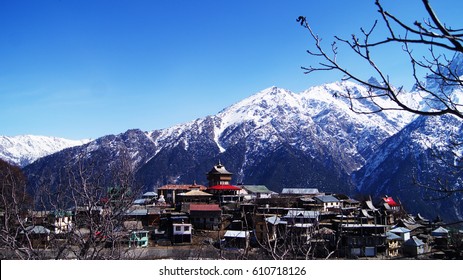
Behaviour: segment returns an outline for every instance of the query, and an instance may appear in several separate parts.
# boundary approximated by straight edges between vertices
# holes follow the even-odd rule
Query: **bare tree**
[[[37,253],[33,248],[32,241],[30,237],[30,231],[27,224],[27,217],[31,204],[31,199],[26,190],[26,181],[24,175],[19,167],[13,166],[0,159],[0,186],[1,190],[0,199],[0,218],[1,222],[0,227],[0,255],[2,259],[8,258],[27,259],[33,259],[39,257]]]
[[[39,182],[35,194],[35,205],[30,209],[37,209],[41,211],[33,211],[32,216],[45,212],[48,219],[44,224],[51,231],[47,255],[38,258],[71,259],[119,259],[134,256],[126,254],[129,249],[128,244],[128,230],[124,227],[124,223],[127,219],[127,213],[135,197],[140,193],[134,178],[134,171],[129,157],[121,151],[119,157],[109,164],[103,164],[83,153],[76,157],[68,158],[68,164],[56,171],[52,171],[46,179]]]
[[[463,62],[463,28],[455,28],[441,21],[428,0],[421,0],[428,18],[422,21],[417,20],[410,24],[388,12],[380,1],[376,0],[375,4],[381,19],[374,21],[370,29],[360,28],[361,36],[353,35],[349,40],[335,35],[334,40],[329,47],[322,44],[322,39],[315,32],[306,17],[300,16],[297,20],[301,26],[307,29],[314,44],[314,49],[307,51],[310,55],[318,59],[319,63],[314,66],[302,67],[306,74],[322,71],[332,71],[341,73],[344,80],[349,80],[362,84],[368,89],[367,93],[352,92],[347,89],[345,93],[338,93],[340,98],[345,98],[349,101],[351,110],[358,113],[367,114],[377,113],[388,110],[400,110],[423,116],[434,116],[451,115],[463,120],[463,99],[455,94],[456,89],[463,89],[463,70],[461,66]],[[399,46],[409,60],[410,74],[415,83],[415,93],[409,93],[401,87],[395,87],[392,83],[390,77],[377,62],[378,54],[381,55],[381,48]],[[459,176],[463,170],[462,159],[461,155],[456,151],[460,150],[463,142],[458,136],[451,136],[454,138],[449,146],[449,151],[454,155],[444,155],[437,150],[436,159],[441,162],[448,162],[450,176]],[[440,197],[447,197],[452,194],[462,192],[461,184],[449,184],[448,180],[437,178],[435,182],[421,182],[415,176],[414,183],[427,191],[432,191]],[[339,62],[341,46],[356,57],[370,67],[371,72],[375,79],[366,79]],[[418,94],[422,100],[421,104],[408,102],[407,94]],[[392,105],[384,105],[383,99],[390,100]],[[386,34],[378,34],[378,29],[385,30]],[[366,103],[370,105],[366,107],[356,105]],[[424,51],[424,55],[419,55],[417,50]]]
[[[430,19],[409,24],[385,10],[380,1],[376,0],[375,4],[381,17],[380,21],[376,20],[370,29],[360,28],[361,36],[353,35],[349,40],[336,36],[330,47],[323,47],[321,38],[315,33],[306,17],[300,16],[297,20],[309,33],[314,42],[315,50],[308,50],[307,53],[321,60],[317,66],[302,67],[306,74],[318,71],[337,71],[344,75],[344,80],[352,80],[366,86],[369,90],[368,96],[362,96],[349,92],[343,96],[351,101],[351,109],[359,113],[375,113],[386,110],[404,110],[415,114],[431,116],[450,114],[463,119],[463,104],[452,95],[451,87],[463,87],[462,73],[453,67],[455,59],[462,59],[463,47],[463,28],[454,28],[442,22],[432,7],[428,0],[421,0]],[[403,97],[406,93],[402,87],[397,88],[392,85],[389,75],[383,71],[376,61],[373,54],[376,49],[382,46],[392,47],[393,44],[399,44],[410,59],[411,75],[415,81],[417,89],[421,91],[422,97],[427,106],[415,106],[408,104]],[[364,78],[350,70],[338,61],[340,44],[344,46],[361,60],[371,67],[371,71],[379,83]],[[358,110],[352,100],[370,101],[372,110],[366,111]],[[372,38],[380,23],[384,24],[387,31],[385,38],[377,40]],[[418,58],[414,51],[414,47],[423,47],[427,47],[427,55]],[[389,107],[385,107],[377,102],[378,98],[388,98],[396,105]],[[427,84],[422,81],[421,73],[426,73]]]

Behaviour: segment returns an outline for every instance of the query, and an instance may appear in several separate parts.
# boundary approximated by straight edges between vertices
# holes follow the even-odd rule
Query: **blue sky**
[[[116,134],[132,128],[147,130],[160,129],[213,114],[267,87],[277,86],[298,92],[315,85],[338,80],[342,77],[334,73],[319,73],[304,76],[301,66],[315,65],[317,61],[305,52],[313,47],[306,31],[297,24],[296,18],[301,15],[306,16],[316,33],[321,36],[328,45],[336,34],[348,39],[352,33],[358,33],[360,27],[370,27],[378,15],[373,0],[343,1],[268,1],[182,1],[178,0],[152,1],[44,0],[39,1],[11,0],[0,0],[0,135],[11,136],[29,134],[63,137],[72,139],[95,138],[108,134]],[[411,21],[425,17],[420,0],[400,1],[382,0],[383,4],[392,12]],[[461,28],[463,4],[459,1],[434,1],[432,3],[442,20]],[[377,57],[387,70],[397,75],[397,83],[410,87],[411,83],[402,72],[404,68],[398,56],[385,49]],[[356,71],[368,75],[368,70],[357,63],[352,55],[348,54],[342,59]]]

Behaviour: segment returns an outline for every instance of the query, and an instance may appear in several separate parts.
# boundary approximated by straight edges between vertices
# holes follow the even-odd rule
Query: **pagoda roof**
[[[200,190],[195,189],[184,193],[177,194],[180,196],[211,196],[213,195]]]
[[[231,175],[234,174],[230,172],[219,162],[218,164],[214,165],[212,169],[207,173],[208,175],[217,174],[227,175]]]

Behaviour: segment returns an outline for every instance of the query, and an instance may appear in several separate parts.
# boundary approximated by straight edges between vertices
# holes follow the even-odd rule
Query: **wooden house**
[[[30,225],[32,226],[28,226],[25,230],[20,233],[20,238],[21,238],[23,242],[31,242],[33,248],[47,248],[50,242],[50,235],[51,231],[43,226],[41,225]]]
[[[217,230],[221,228],[221,220],[222,210],[218,204],[187,204],[183,206],[183,211],[189,214],[191,224],[193,225],[195,229],[212,230]]]
[[[437,246],[435,247],[439,247],[446,248],[449,244],[449,230],[446,229],[442,227],[439,227],[437,228],[431,232],[431,236],[433,237],[434,243]]]

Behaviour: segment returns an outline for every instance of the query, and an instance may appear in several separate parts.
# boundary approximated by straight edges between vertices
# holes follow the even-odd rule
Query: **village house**
[[[227,230],[224,235],[224,240],[223,242],[225,247],[230,248],[235,248],[244,249],[249,248],[250,244],[250,241],[251,231],[240,230]]]
[[[431,232],[431,236],[433,237],[433,242],[437,249],[438,248],[447,248],[449,244],[449,230],[440,226]]]
[[[320,205],[322,210],[325,211],[333,210],[334,208],[338,209],[341,208],[341,201],[332,195],[320,195],[322,196],[317,196],[313,197],[314,200],[317,205]]]
[[[412,237],[403,243],[403,251],[404,255],[408,256],[415,257],[425,252],[425,243],[419,239],[415,236],[412,236]]]
[[[270,190],[265,186],[263,185],[240,185],[240,186],[245,192],[244,199],[247,200],[252,200],[266,198],[270,198],[273,196],[271,195],[276,195],[277,193]]]
[[[66,233],[70,231],[72,229],[73,225],[73,217],[74,215],[72,211],[56,210],[58,211],[53,211],[49,213],[48,220],[49,218],[49,222],[53,227],[55,235],[56,234]]]
[[[281,195],[284,196],[304,196],[313,197],[319,195],[323,195],[323,193],[320,193],[318,189],[316,188],[283,188],[281,192]]]
[[[145,230],[137,230],[130,232],[129,239],[129,247],[148,247],[149,243],[149,231]]]
[[[195,190],[203,191],[207,189],[206,188],[205,186],[193,184],[194,185],[175,185],[169,184],[171,185],[165,185],[157,189],[159,197],[163,197],[165,203],[171,204],[172,205],[176,205],[177,201],[176,201],[178,193],[179,194],[188,192],[194,189]]]
[[[33,225],[26,227],[25,230],[20,232],[20,238],[21,238],[23,242],[29,242],[30,239],[30,241],[33,248],[47,248],[50,242],[50,235],[51,231],[45,227],[41,225]]]
[[[404,227],[396,227],[392,229],[389,232],[393,233],[399,236],[400,237],[402,242],[406,242],[409,238],[410,240],[410,230]]]
[[[389,257],[396,257],[399,255],[399,251],[402,245],[403,241],[403,239],[399,236],[394,233],[390,232],[386,232],[386,243],[387,241],[386,248],[386,256]]]
[[[287,222],[282,220],[281,218],[275,215],[269,214],[256,214],[254,223],[255,225],[255,235],[258,241],[262,244],[267,244],[276,241],[280,234],[286,231],[287,226]]]
[[[182,206],[182,211],[188,213],[190,218],[190,221],[193,226],[195,230],[219,230],[221,227],[221,222],[222,210],[218,204],[186,204]]]
[[[188,223],[173,223],[172,226],[172,243],[175,244],[191,244],[192,242],[192,224]]]
[[[156,192],[152,191],[150,192],[145,192],[142,196],[141,198],[137,199],[133,202],[133,204],[142,205],[147,205],[149,204],[154,205],[158,197],[158,195]]]

